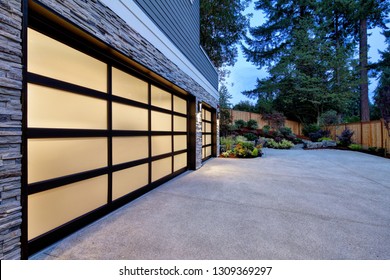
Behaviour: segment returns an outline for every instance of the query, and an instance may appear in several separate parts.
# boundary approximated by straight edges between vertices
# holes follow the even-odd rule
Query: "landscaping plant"
[[[362,150],[362,146],[358,144],[350,144],[348,147],[349,149],[358,151]]]
[[[328,130],[323,130],[319,129],[318,131],[309,133],[309,137],[312,142],[318,142],[320,138],[325,138],[323,137],[328,138],[330,135],[330,131]]]
[[[255,134],[251,133],[246,133],[243,135],[246,139],[247,138],[248,141],[254,141],[258,138]]]
[[[303,127],[302,131],[303,135],[309,137],[309,134],[312,133],[316,132],[320,130],[320,127],[316,124],[305,124]]]
[[[240,129],[246,127],[247,125],[247,123],[243,120],[235,120],[235,125],[236,129]]]
[[[269,139],[268,141],[267,139],[267,147],[277,149],[289,149],[293,147],[295,145],[292,142],[285,139],[284,138],[281,142],[277,142],[273,139]]]
[[[352,137],[354,133],[354,131],[349,130],[351,129],[345,128],[339,137],[338,135],[337,137],[339,141],[339,145],[344,147],[348,147],[351,143],[352,145]]]
[[[258,124],[256,120],[251,119],[246,123],[246,127],[250,129],[254,130],[258,128]]]

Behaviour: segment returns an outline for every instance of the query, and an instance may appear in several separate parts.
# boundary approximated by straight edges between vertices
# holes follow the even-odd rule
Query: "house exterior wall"
[[[214,68],[200,46],[200,16],[199,14],[200,6],[199,0],[192,1],[188,0],[172,0],[162,1],[136,0],[135,1],[160,29],[201,72],[214,86],[218,86],[218,76]]]
[[[23,206],[22,185],[22,122],[24,118],[21,104],[23,88],[23,21],[25,20],[23,10],[27,11],[22,4],[36,4],[54,13],[66,21],[104,43],[112,49],[142,66],[146,71],[158,76],[194,96],[195,103],[202,102],[209,104],[212,108],[217,108],[218,100],[217,86],[215,82],[215,73],[207,77],[203,73],[202,66],[193,66],[190,58],[177,51],[175,44],[169,43],[163,48],[143,36],[143,26],[139,29],[129,25],[132,20],[127,17],[131,11],[128,5],[124,14],[119,15],[120,11],[114,10],[125,2],[135,4],[131,1],[83,1],[71,0],[67,1],[53,0],[28,1],[16,0],[0,1],[0,135],[0,181],[1,185],[0,204],[0,259],[18,259],[24,256],[21,250],[23,237],[22,222]],[[202,165],[202,129],[201,120],[196,122],[196,169]],[[156,36],[162,42],[172,41]],[[110,3],[110,7],[105,6]]]
[[[9,0],[7,1],[0,1],[0,259],[19,259],[21,255],[20,243],[21,229],[21,167],[22,119],[21,103],[22,87],[22,47],[21,43],[22,23],[22,8],[21,1],[15,0]]]

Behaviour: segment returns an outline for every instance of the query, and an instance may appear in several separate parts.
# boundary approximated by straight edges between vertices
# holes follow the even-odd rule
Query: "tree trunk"
[[[360,41],[359,48],[360,70],[360,93],[361,121],[369,121],[370,119],[369,105],[368,90],[368,75],[367,70],[368,58],[367,29],[367,19],[361,19],[360,22]]]

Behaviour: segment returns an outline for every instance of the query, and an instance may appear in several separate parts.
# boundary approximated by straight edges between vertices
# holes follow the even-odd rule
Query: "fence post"
[[[385,152],[386,150],[386,145],[384,137],[384,120],[382,119],[380,119],[381,127],[381,140],[382,148],[385,148]]]

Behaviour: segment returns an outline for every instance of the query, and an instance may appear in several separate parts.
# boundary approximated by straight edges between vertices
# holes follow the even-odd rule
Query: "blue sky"
[[[242,94],[242,91],[254,89],[256,84],[256,79],[266,77],[267,73],[266,69],[258,69],[244,58],[240,48],[239,50],[239,55],[236,64],[232,67],[227,68],[232,72],[227,80],[227,87],[229,92],[233,97],[231,101],[232,105],[236,104],[242,100],[249,100],[252,102],[256,101],[252,99],[249,99]],[[368,42],[370,46],[369,53],[369,62],[376,62],[380,57],[378,50],[385,50],[386,46],[383,35],[380,34],[380,29],[369,30],[368,33],[372,35],[368,37]],[[253,4],[244,12],[249,13],[253,13],[253,16],[250,22],[251,26],[256,26],[261,25],[263,21],[263,17],[259,11],[254,11]],[[376,80],[371,78],[369,88],[369,95],[372,96],[377,84]]]

